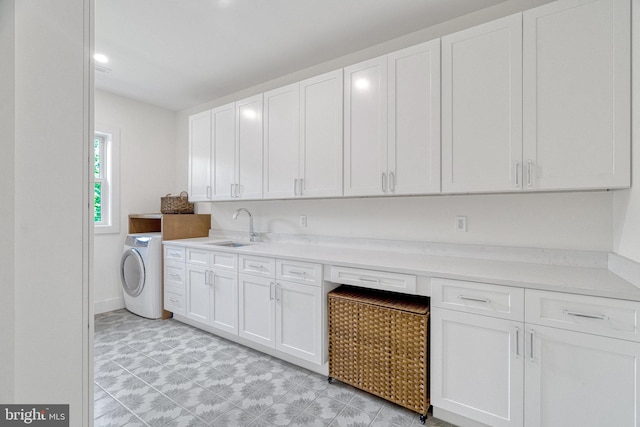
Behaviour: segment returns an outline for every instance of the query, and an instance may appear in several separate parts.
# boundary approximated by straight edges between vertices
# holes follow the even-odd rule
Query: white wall
[[[134,213],[160,212],[160,197],[168,193],[174,194],[180,190],[176,185],[175,138],[175,112],[102,91],[95,90],[95,125],[102,124],[120,129],[120,232],[116,234],[99,234],[95,235],[94,250],[95,280],[94,293],[95,308],[97,313],[124,307],[119,275],[119,263],[125,237],[127,233],[128,215]]]
[[[14,4],[13,0],[0,0],[0,69],[0,127],[0,135],[4,135],[0,142],[0,169],[2,173],[0,181],[0,190],[3,200],[0,206],[0,268],[0,323],[0,375],[0,402],[10,403],[14,401],[14,372],[15,364],[14,319],[15,311],[14,307],[15,259],[13,249],[15,242],[14,230],[15,226],[15,178],[14,160],[15,156],[15,116],[14,112],[15,104],[15,21]]]
[[[256,215],[256,228],[262,232],[293,233],[332,236],[339,235],[360,237],[532,247],[610,251],[613,246],[612,194],[605,192],[586,192],[582,193],[566,193],[376,198],[242,202],[198,203],[198,212],[212,212],[212,227],[216,229],[246,230],[246,219],[231,221],[231,215],[237,207],[248,206]],[[179,113],[177,126],[178,136],[178,184],[187,186],[188,143],[187,122],[189,115],[204,110],[389,52],[545,3],[541,1],[510,1],[418,32],[251,88]],[[456,215],[466,215],[468,219],[468,233],[454,232],[454,219]],[[309,227],[303,229],[298,226],[298,215],[307,215]]]
[[[633,0],[632,4],[633,30],[632,47],[633,51],[632,60],[632,113],[632,146],[632,179],[633,183],[631,189],[616,192],[614,198],[614,250],[621,255],[640,263],[640,147],[638,143],[640,136],[640,88],[640,0]]]
[[[9,188],[8,195],[15,194],[13,232],[1,229],[3,246],[14,239],[14,279],[8,284],[14,288],[14,345],[2,343],[3,351],[14,351],[15,384],[7,394],[19,403],[70,403],[70,426],[88,425],[90,331],[89,300],[90,276],[89,153],[91,118],[91,101],[89,63],[92,1],[88,0],[14,0],[15,48],[15,134],[1,149],[0,158],[14,162],[14,178],[13,191]],[[0,11],[6,20],[4,13],[12,7],[5,3]],[[3,181],[8,170],[2,165]]]

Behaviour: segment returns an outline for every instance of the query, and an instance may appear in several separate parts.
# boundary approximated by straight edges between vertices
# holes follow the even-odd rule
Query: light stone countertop
[[[237,247],[216,246],[210,243],[230,241],[230,239],[204,237],[199,238],[165,241],[164,244],[243,254],[312,262],[321,264],[418,275],[419,276],[444,278],[553,291],[640,301],[640,289],[603,267],[592,267],[557,265],[538,263],[484,259],[468,257],[446,256],[399,252],[389,250],[354,248],[335,246],[299,243],[249,243],[245,246]]]

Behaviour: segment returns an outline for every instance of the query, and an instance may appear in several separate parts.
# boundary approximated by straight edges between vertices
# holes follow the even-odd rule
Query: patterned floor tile
[[[289,426],[294,427],[325,427],[330,425],[326,421],[315,417],[305,412],[296,417],[293,421]]]
[[[137,419],[134,414],[122,406],[120,406],[112,410],[95,419],[94,424],[95,427],[119,427],[124,425]]]
[[[296,426],[379,426],[421,426],[418,415],[374,396],[337,381],[330,385],[324,376],[173,320],[147,320],[122,310],[97,315],[95,324],[94,371],[95,427],[201,427],[210,426],[221,427],[242,426],[263,427],[287,425]],[[429,416],[425,425],[429,427],[456,427]]]
[[[167,397],[186,408],[190,410],[192,409],[202,402],[219,397],[218,395],[192,382],[192,387],[187,390],[179,392],[166,392]]]
[[[321,419],[325,421],[330,421],[334,419],[344,408],[346,406],[346,402],[338,401],[325,396],[321,396],[316,399],[305,411],[307,413]]]
[[[212,424],[214,420],[224,413],[235,407],[232,403],[220,397],[215,397],[201,402],[190,410],[192,412],[207,423]]]
[[[174,402],[168,399],[165,402],[140,415],[139,415],[142,420],[151,427],[162,427],[180,416],[189,415],[189,412]]]
[[[351,427],[370,425],[374,421],[374,417],[367,413],[366,411],[353,407],[347,405],[334,420],[330,426]]]
[[[237,407],[235,407],[224,413],[214,420],[210,425],[217,426],[225,426],[244,427],[249,425],[256,420],[256,416],[241,409]]]
[[[121,405],[117,400],[105,393],[105,395],[100,399],[94,401],[94,418],[97,418],[121,406]]]

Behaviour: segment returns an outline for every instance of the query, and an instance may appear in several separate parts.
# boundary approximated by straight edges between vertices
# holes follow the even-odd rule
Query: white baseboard
[[[107,300],[94,302],[94,314],[98,314],[125,308],[124,299],[122,298],[114,298]]]

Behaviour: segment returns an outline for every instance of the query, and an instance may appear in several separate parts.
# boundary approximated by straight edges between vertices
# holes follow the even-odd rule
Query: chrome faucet
[[[236,220],[241,212],[243,211],[247,213],[249,217],[249,228],[250,242],[256,242],[259,235],[259,234],[254,232],[253,220],[253,216],[249,210],[245,208],[238,208],[233,215],[233,219]]]

